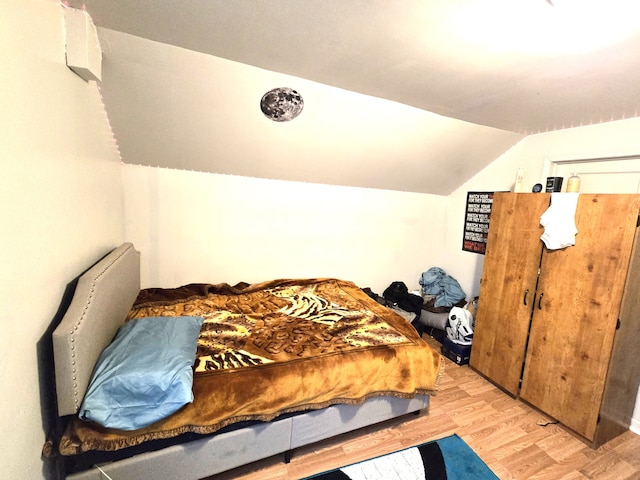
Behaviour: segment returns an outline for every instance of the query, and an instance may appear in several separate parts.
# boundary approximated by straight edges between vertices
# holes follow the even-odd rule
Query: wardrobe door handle
[[[539,297],[538,300],[538,309],[541,310],[541,301],[543,296],[543,292],[541,292]]]
[[[523,302],[526,307],[527,305],[527,298],[529,291],[529,289],[527,289],[524,293],[524,295]]]

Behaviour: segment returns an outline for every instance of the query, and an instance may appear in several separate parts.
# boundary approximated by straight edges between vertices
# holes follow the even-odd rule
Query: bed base
[[[412,399],[405,399],[393,397],[377,397],[369,399],[360,405],[335,405],[324,409],[312,411],[267,423],[262,423],[151,452],[144,453],[122,460],[106,464],[66,476],[66,480],[106,480],[102,472],[115,480],[153,478],[157,480],[198,480],[276,455],[284,454],[284,461],[289,461],[296,449],[361,428],[412,413],[417,413],[428,407],[429,399],[428,395],[419,395]]]

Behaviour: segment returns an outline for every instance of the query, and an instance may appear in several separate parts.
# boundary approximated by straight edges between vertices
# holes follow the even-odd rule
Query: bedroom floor
[[[640,436],[629,431],[594,451],[558,425],[543,426],[551,420],[536,410],[510,397],[466,366],[458,366],[447,359],[445,373],[442,379],[438,395],[432,398],[429,412],[390,421],[376,427],[370,427],[295,451],[290,464],[284,464],[282,456],[273,457],[208,479],[213,480],[269,480],[296,479],[456,433],[466,441],[501,480],[517,480],[640,479]],[[440,344],[433,339],[424,337],[435,348],[440,349]]]

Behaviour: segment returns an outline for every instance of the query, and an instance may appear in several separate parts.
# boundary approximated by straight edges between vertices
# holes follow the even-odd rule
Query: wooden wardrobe
[[[540,224],[540,218],[550,205],[551,193],[496,193],[494,197],[480,292],[470,366],[512,395],[536,407],[567,427],[595,448],[629,428],[640,380],[640,254],[637,236],[640,195],[579,194],[575,217],[577,231],[575,245],[558,250],[548,250],[540,238],[545,229]]]

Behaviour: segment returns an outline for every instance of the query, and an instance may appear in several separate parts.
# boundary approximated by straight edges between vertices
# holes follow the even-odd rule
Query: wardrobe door
[[[537,299],[532,320],[521,393],[521,398],[536,406],[587,439],[594,439],[602,397],[634,238],[640,205],[640,197],[636,195],[580,195],[575,217],[578,232],[575,245],[561,250],[545,250],[542,257]]]
[[[549,206],[549,195],[544,193],[531,194],[495,193],[490,222],[473,342],[470,360],[471,366],[508,392],[515,396],[518,392],[532,308],[534,301],[542,244],[540,237],[543,231],[539,223],[540,216]]]

